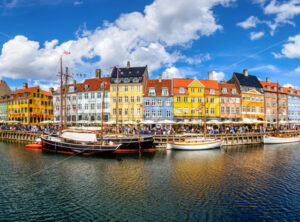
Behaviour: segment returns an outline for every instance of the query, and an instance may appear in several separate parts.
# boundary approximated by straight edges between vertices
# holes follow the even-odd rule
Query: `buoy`
[[[42,145],[40,144],[27,144],[26,147],[26,149],[41,149],[42,147]]]

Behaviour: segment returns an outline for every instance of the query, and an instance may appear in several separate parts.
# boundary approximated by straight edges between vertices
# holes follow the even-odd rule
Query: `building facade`
[[[103,117],[105,122],[110,120],[110,77],[101,77],[101,70],[97,69],[96,72],[96,78],[87,79],[82,83],[77,84],[74,80],[73,84],[66,85],[63,89],[63,114],[65,121],[71,121],[75,123],[79,121],[87,121],[92,122],[97,121],[101,121],[102,115],[102,109],[103,87],[104,89],[104,107],[103,109],[104,113]],[[54,94],[55,108],[54,116],[56,121],[59,121],[61,113],[60,110],[60,89],[58,88]]]
[[[53,105],[52,94],[49,92],[41,90],[39,86],[33,87],[28,88],[27,82],[23,84],[23,89],[17,89],[10,95],[10,99],[8,101],[8,120],[13,121],[18,121],[23,124],[27,124],[38,125],[43,121],[48,120],[53,120]]]
[[[144,120],[151,120],[155,121],[168,120],[173,120],[173,100],[172,81],[174,80],[166,79],[162,79],[160,74],[159,79],[153,80],[147,80],[145,84],[144,90],[143,101]]]
[[[2,96],[11,94],[12,92],[11,90],[5,81],[1,80],[0,81],[0,97]]]
[[[291,88],[284,88],[284,90],[287,94],[288,114],[288,119],[291,121],[300,121],[300,90],[297,90],[290,87]]]
[[[232,78],[228,81],[228,83],[235,84],[237,85],[241,93],[242,118],[254,119],[259,120],[264,120],[264,92],[263,87],[255,75],[248,75],[248,71],[246,68],[243,72],[243,74],[239,73],[233,73],[233,74]]]
[[[204,109],[204,94],[205,88],[203,84],[197,79],[173,79],[173,92],[174,114],[174,120],[177,121],[192,120],[196,120],[203,119]]]
[[[219,83],[220,101],[220,117],[222,121],[226,120],[235,121],[240,121],[241,119],[241,95],[239,90],[236,84],[223,83]]]
[[[278,114],[279,120],[287,121],[288,119],[288,112],[287,108],[288,108],[287,98],[287,94],[285,90],[277,83],[272,82],[271,83],[270,78],[266,78],[266,81],[260,81],[260,82],[264,89],[265,109],[265,121],[268,123],[276,122],[277,120],[277,112]]]
[[[111,73],[110,92],[110,105],[111,121],[118,121],[118,123],[126,123],[126,121],[134,121],[140,123],[143,119],[143,96],[145,83],[148,79],[148,70],[147,66],[143,67],[131,67],[129,61],[126,68],[114,68]]]
[[[10,99],[10,95],[3,95],[2,97],[1,95],[0,104],[0,121],[8,121],[8,102]]]

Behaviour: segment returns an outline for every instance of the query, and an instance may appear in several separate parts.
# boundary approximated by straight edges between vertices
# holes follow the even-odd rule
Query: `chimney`
[[[244,69],[243,72],[244,76],[247,77],[248,75],[248,69]]]
[[[49,88],[49,92],[52,93],[54,92],[54,88],[50,87],[52,88]]]
[[[100,69],[96,69],[96,78],[99,79],[101,78],[101,74],[102,70]]]
[[[127,69],[131,68],[130,67],[130,61],[127,61]]]
[[[74,78],[73,83],[75,87],[76,84],[76,80]]]
[[[268,83],[270,83],[270,78],[268,76],[266,79],[267,84]]]
[[[28,83],[23,83],[23,89],[27,89],[28,87]]]
[[[208,80],[213,80],[213,72],[208,72]]]
[[[162,77],[161,73],[158,77],[159,83],[163,82],[162,81]]]

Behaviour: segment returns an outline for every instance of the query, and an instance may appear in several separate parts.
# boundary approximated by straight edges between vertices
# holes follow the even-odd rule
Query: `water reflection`
[[[299,177],[300,163],[300,153],[299,144],[274,146],[240,146],[217,150],[197,151],[169,151],[161,150],[155,153],[148,153],[124,155],[120,154],[97,157],[86,157],[78,156],[72,157],[50,153],[29,151],[24,149],[23,145],[2,143],[0,151],[0,220],[42,220],[46,219],[59,220],[105,220],[128,221],[152,220],[163,221],[180,221],[184,220],[197,221],[228,221],[233,220],[250,221],[274,219],[280,220],[286,217],[293,221],[297,219],[300,203],[299,197],[300,193]]]

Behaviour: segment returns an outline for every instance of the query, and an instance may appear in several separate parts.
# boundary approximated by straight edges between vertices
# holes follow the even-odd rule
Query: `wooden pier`
[[[40,137],[41,134],[39,133],[35,133],[19,131],[11,131],[4,130],[0,131],[0,140],[3,141],[7,141],[24,142],[35,142],[38,137]]]

